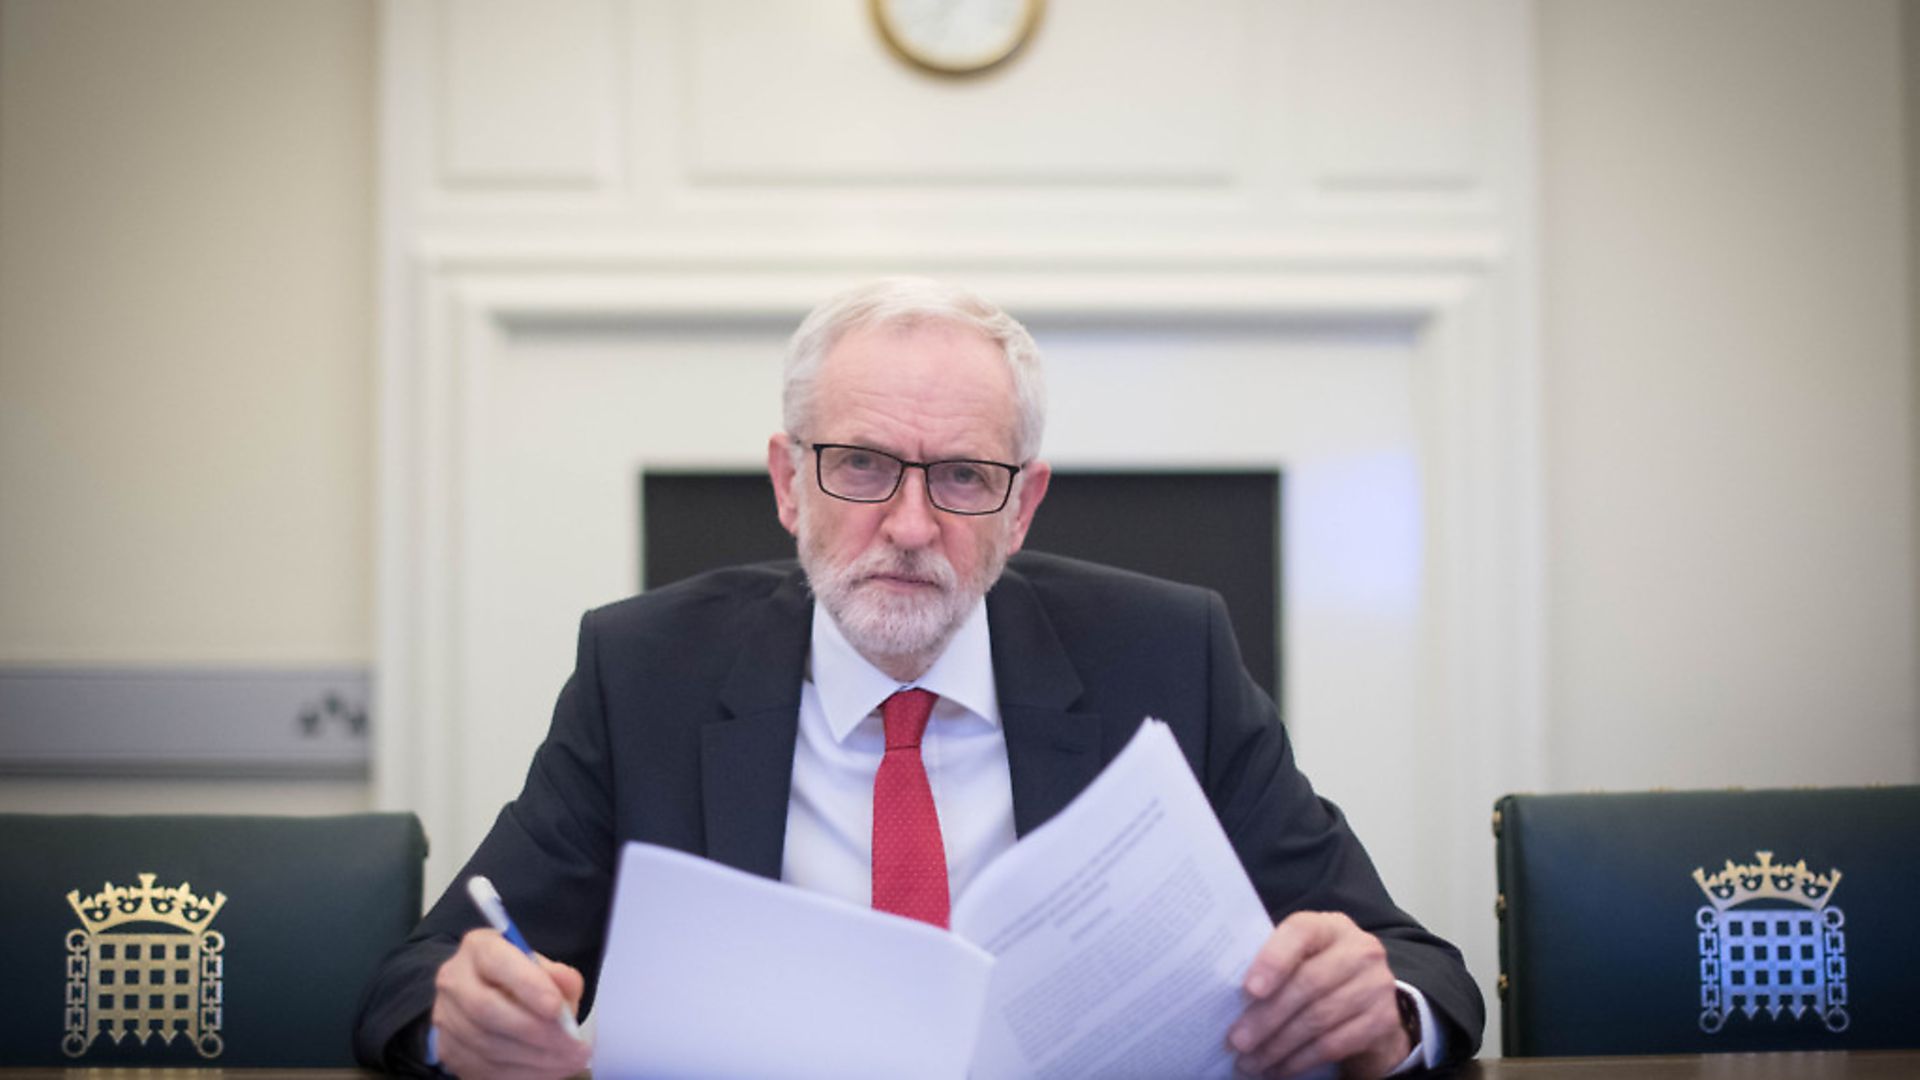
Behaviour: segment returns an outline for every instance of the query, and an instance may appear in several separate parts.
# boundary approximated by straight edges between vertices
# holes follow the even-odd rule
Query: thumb
[[[554,982],[571,1007],[577,1010],[584,991],[584,977],[578,970],[569,965],[552,960],[544,956],[539,956],[538,960],[541,967]]]

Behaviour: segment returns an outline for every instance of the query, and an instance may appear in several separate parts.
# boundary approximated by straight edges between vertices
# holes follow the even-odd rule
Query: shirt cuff
[[[1393,1076],[1405,1074],[1417,1068],[1433,1069],[1445,1058],[1444,1033],[1435,1021],[1430,1005],[1422,992],[1407,983],[1396,980],[1396,986],[1414,1002],[1419,1020],[1421,1039],[1413,1047],[1408,1056],[1386,1075]]]

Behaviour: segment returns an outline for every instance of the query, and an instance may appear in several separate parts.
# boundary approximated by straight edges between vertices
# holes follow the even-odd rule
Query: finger
[[[552,1013],[532,1013],[520,1002],[496,992],[472,995],[453,1004],[462,1016],[476,1028],[498,1038],[514,1041],[537,1050],[550,1051],[566,1047],[573,1039],[559,1018],[563,1012],[571,1013],[564,1004],[557,1004]]]
[[[463,938],[462,951],[466,950],[468,939],[473,941],[472,959],[480,978],[516,1002],[531,1015],[553,1018],[569,1003],[563,991],[547,968],[505,940],[496,930],[475,930]]]
[[[580,1075],[588,1071],[590,1063],[584,1055],[568,1058],[555,1057],[540,1059],[490,1058],[456,1049],[441,1058],[441,1068],[449,1074],[468,1080],[489,1080],[496,1077],[518,1080],[555,1080]]]
[[[584,1067],[584,1062],[576,1061],[578,1045],[554,1045],[544,1042],[545,1032],[510,1032],[493,1028],[486,1019],[476,1016],[448,1000],[435,1005],[434,1023],[440,1030],[440,1055],[444,1067],[454,1074],[469,1078],[493,1075],[568,1075]],[[541,1027],[548,1030],[557,1027],[550,1021]]]
[[[468,965],[463,970],[450,964],[436,980],[435,1022],[443,1028],[443,1040],[450,1033],[464,1044],[476,1044],[512,1041],[538,1046],[547,1029],[556,1026],[552,1017],[544,1018],[530,1012],[495,986],[479,978]]]
[[[1381,941],[1348,922],[1335,924],[1336,938],[1325,948],[1304,960],[1270,998],[1252,1000],[1229,1032],[1229,1043],[1235,1050],[1262,1064],[1279,1060],[1326,1031],[1345,1023],[1351,1016],[1372,1010],[1398,1023],[1398,1009],[1393,997],[1395,986]]]
[[[565,1034],[558,1019],[562,992],[548,973],[490,930],[468,933],[453,957],[436,973],[435,1025],[440,1027],[442,1060],[466,1065],[455,1072],[489,1071],[509,1067],[544,1071],[560,1063],[569,1073],[585,1066],[585,1056],[580,1043]],[[543,985],[555,1011],[543,1013],[530,1008],[500,984],[504,980],[530,979]]]
[[[1302,911],[1286,916],[1268,937],[1250,965],[1243,982],[1244,991],[1255,998],[1265,997],[1274,992],[1306,958],[1327,947],[1339,934],[1341,921],[1351,925],[1344,915]]]
[[[1402,1054],[1384,1062],[1377,1049],[1394,1038],[1399,1031],[1397,1014],[1384,1020],[1370,1011],[1324,1033],[1266,1069],[1266,1076],[1290,1077],[1336,1062],[1346,1063],[1342,1075],[1357,1080],[1376,1080],[1384,1075],[1406,1055]]]
[[[589,1065],[590,1051],[584,1044],[563,1037],[557,1045],[533,1045],[516,1038],[476,1028],[455,1013],[442,1013],[440,1044],[442,1066],[449,1072],[470,1079],[489,1075],[526,1076],[570,1076],[585,1071]]]
[[[1381,974],[1388,977],[1384,949],[1376,939],[1344,919],[1306,923],[1283,923],[1273,936],[1281,939],[1269,956],[1288,956],[1290,967],[1282,974],[1275,974],[1265,996],[1253,996],[1229,1034],[1229,1043],[1241,1051],[1268,1040],[1274,1032],[1287,1025],[1300,1010],[1324,998],[1342,983],[1360,976],[1368,965],[1377,963]],[[1292,958],[1293,951],[1302,946],[1317,947],[1316,951]]]
[[[1289,1011],[1285,1017],[1265,1028],[1266,1035],[1255,1044],[1244,1038],[1234,1044],[1241,1052],[1241,1067],[1252,1072],[1262,1072],[1297,1055],[1325,1039],[1330,1032],[1341,1030],[1356,1020],[1370,1016],[1379,1004],[1379,990],[1365,981],[1341,981]],[[1390,992],[1385,999],[1388,1007],[1392,1007]],[[1397,1026],[1397,1008],[1391,1015]]]
[[[570,1011],[577,1011],[584,992],[584,976],[576,969],[569,965],[553,960],[542,955],[536,955],[536,959],[541,967],[552,979],[565,1000]]]

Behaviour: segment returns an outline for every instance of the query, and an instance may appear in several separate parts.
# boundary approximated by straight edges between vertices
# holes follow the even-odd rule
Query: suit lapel
[[[797,727],[802,674],[810,638],[811,601],[800,572],[796,569],[773,593],[763,609],[749,612],[751,628],[741,639],[735,662],[718,695],[726,717],[705,724],[702,731],[701,786],[708,858],[770,879],[780,877]]]
[[[1064,808],[1120,749],[1138,721],[1074,709],[1085,689],[1032,584],[1010,566],[987,596],[995,680],[1006,737],[1017,835],[1024,836]]]
[[[802,676],[810,640],[812,600],[797,569],[771,595],[763,611],[755,611],[719,697],[725,716],[705,724],[702,731],[701,789],[708,858],[775,880],[781,873]],[[994,671],[1007,744],[1016,831],[1022,837],[1063,809],[1123,747],[1140,720],[1136,715],[1104,715],[1076,708],[1085,688],[1031,582],[1010,565],[987,596]]]

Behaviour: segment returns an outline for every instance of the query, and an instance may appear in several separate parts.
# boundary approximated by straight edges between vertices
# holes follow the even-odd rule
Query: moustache
[[[869,551],[848,568],[848,576],[858,582],[877,577],[892,577],[924,582],[948,591],[957,586],[958,578],[957,571],[944,559],[931,553],[888,550]]]

